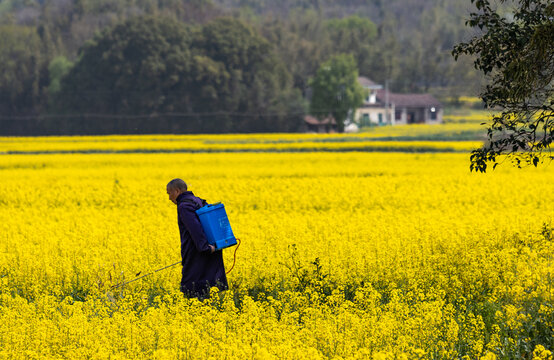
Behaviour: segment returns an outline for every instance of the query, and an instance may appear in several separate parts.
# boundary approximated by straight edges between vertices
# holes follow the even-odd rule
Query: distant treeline
[[[13,0],[0,2],[0,134],[11,135],[64,134],[238,132],[299,131],[303,115],[308,112],[309,82],[323,62],[338,54],[352,54],[360,73],[382,84],[387,80],[392,90],[413,92],[430,91],[439,96],[456,97],[474,91],[478,81],[469,58],[455,63],[450,54],[453,45],[467,37],[464,21],[468,14],[468,2],[464,0],[356,0],[337,2],[329,0],[296,0],[276,1],[254,0],[203,0],[185,1],[163,0],[55,0],[19,1]]]

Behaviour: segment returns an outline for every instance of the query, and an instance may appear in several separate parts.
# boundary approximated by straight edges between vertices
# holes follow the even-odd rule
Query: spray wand
[[[132,282],[136,281],[145,277],[174,266],[182,262],[180,261],[171,264],[158,269],[151,272],[122,283],[121,284],[117,284],[111,287],[110,286],[110,290],[126,285]],[[237,238],[238,243],[236,249],[235,247],[234,255],[233,264],[230,269],[225,273],[228,274],[233,270],[236,262],[236,253],[240,245],[240,239]],[[140,275],[140,271],[139,273],[136,275]]]

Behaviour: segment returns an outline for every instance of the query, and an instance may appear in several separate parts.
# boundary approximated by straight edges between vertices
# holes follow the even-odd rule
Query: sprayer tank
[[[212,205],[207,205],[197,210],[196,210],[205,233],[209,243],[214,246],[217,250],[232,246],[237,244],[236,238],[234,237],[225,209],[223,204],[220,203]]]

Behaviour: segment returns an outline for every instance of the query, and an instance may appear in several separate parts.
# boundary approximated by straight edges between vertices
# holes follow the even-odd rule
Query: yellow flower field
[[[236,134],[222,135],[148,135],[126,136],[71,136],[49,137],[0,137],[0,155],[56,153],[98,153],[169,152],[281,152],[340,151],[389,151],[412,152],[468,152],[480,146],[485,138],[486,131],[482,125],[475,123],[448,123],[450,124],[432,125],[387,126],[372,128],[362,133],[344,134],[267,134],[245,135]]]
[[[552,273],[554,269],[552,165],[518,170],[506,164],[487,174],[469,174],[469,154],[461,153],[305,152],[46,154],[0,154],[0,359],[70,358],[75,359],[329,359],[552,359],[554,324]],[[228,276],[230,289],[202,302],[183,298],[179,291],[180,265],[114,290],[109,287],[180,260],[176,207],[167,198],[164,185],[175,176],[183,178],[195,194],[212,202],[223,201],[236,236],[242,240],[234,269]],[[98,146],[130,148],[143,137],[104,137]],[[21,149],[42,149],[48,138],[12,140]],[[264,135],[228,136],[229,141],[264,144]],[[72,149],[59,138],[51,138],[50,149]],[[233,248],[223,250],[227,269],[233,264]],[[188,137],[165,137],[162,142],[182,141],[188,147]],[[222,139],[205,136],[203,141]]]

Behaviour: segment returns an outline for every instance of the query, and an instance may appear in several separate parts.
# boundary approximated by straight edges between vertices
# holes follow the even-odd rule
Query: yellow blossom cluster
[[[322,152],[257,152],[215,153],[81,154],[1,154],[0,160],[0,359],[72,358],[109,359],[149,358],[156,359],[511,359],[515,358],[552,359],[554,317],[552,284],[554,236],[551,225],[554,197],[551,166],[518,170],[505,165],[488,174],[470,174],[467,154],[437,153]],[[175,206],[168,200],[164,185],[176,176],[184,179],[195,194],[212,202],[224,202],[235,235],[241,239],[234,270],[228,275],[230,288],[203,301],[183,298],[179,291],[180,265],[116,289],[111,287],[179,260],[179,240]],[[129,137],[104,138],[98,146],[125,146],[145,139]],[[223,250],[227,269],[233,264],[233,248]],[[250,143],[264,144],[264,135],[250,135]],[[189,141],[188,137],[165,137],[162,142]],[[60,149],[67,145],[58,138],[51,146]],[[26,139],[28,147],[39,146]]]

